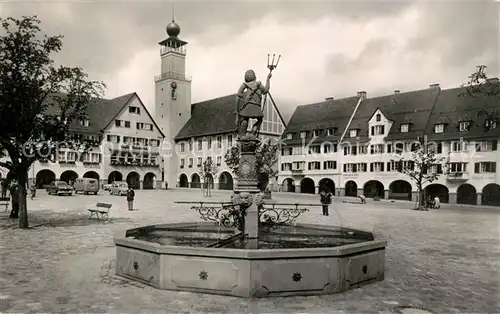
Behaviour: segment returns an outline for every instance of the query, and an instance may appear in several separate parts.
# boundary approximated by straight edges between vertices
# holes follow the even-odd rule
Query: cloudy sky
[[[64,65],[80,65],[95,79],[103,80],[108,85],[107,98],[136,91],[150,109],[154,105],[154,76],[160,74],[159,42],[166,37],[165,27],[172,18],[172,7],[175,7],[175,18],[181,27],[180,38],[188,42],[187,71],[192,77],[192,101],[196,102],[236,92],[246,69],[253,68],[262,81],[267,74],[266,63],[268,53],[281,53],[280,67],[273,73],[271,93],[286,117],[290,116],[295,106],[320,101],[329,96],[337,98],[355,95],[357,91],[365,90],[370,97],[390,93],[396,88],[402,91],[427,88],[429,84],[440,83],[443,88],[455,87],[463,83],[478,64],[487,65],[488,76],[499,76],[499,3],[494,1],[370,1],[274,2],[264,1],[242,2],[182,2],[176,3],[161,1],[10,1],[0,0],[0,16],[38,15],[47,34],[64,34],[64,49],[56,59]]]

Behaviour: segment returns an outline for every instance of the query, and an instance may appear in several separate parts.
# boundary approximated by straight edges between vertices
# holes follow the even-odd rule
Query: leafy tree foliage
[[[435,153],[435,145],[430,144],[425,147],[423,143],[420,143],[417,150],[413,151],[411,157],[406,158],[402,157],[397,161],[397,171],[398,171],[408,176],[414,182],[417,187],[417,193],[418,197],[416,201],[418,209],[422,209],[425,201],[423,186],[427,183],[431,183],[437,180],[440,175],[437,170],[437,165],[442,165],[444,158],[439,156]]]
[[[41,34],[40,23],[36,16],[17,18],[0,18],[0,25],[3,29],[0,39],[0,118],[0,146],[6,150],[10,161],[0,163],[0,166],[7,168],[11,178],[15,178],[19,186],[19,212],[13,208],[11,218],[19,218],[19,227],[28,229],[28,220],[26,204],[26,187],[28,175],[27,171],[36,160],[49,158],[55,155],[57,146],[69,139],[68,131],[72,123],[86,118],[89,105],[94,98],[101,97],[105,86],[100,82],[88,80],[88,75],[79,67],[56,66],[52,58],[53,54],[59,52],[62,47],[62,36],[49,36]]]

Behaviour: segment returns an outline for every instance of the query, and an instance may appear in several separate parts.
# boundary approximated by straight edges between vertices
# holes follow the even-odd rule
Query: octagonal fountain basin
[[[258,239],[249,239],[242,236],[236,229],[222,228],[211,222],[155,225],[127,230],[115,238],[116,250],[116,274],[162,289],[207,293],[245,297],[281,296],[327,294],[340,292],[384,279],[385,255],[386,241],[376,234],[359,230],[321,225],[301,224],[276,227],[266,232],[261,230]]]

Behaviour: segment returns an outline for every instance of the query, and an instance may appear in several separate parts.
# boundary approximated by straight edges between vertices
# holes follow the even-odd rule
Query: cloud
[[[176,19],[181,27],[180,39],[188,41],[187,72],[193,76],[192,97],[193,102],[235,93],[248,67],[255,69],[260,80],[265,80],[267,53],[282,53],[281,65],[274,73],[271,92],[284,113],[289,115],[296,105],[320,101],[329,96],[337,98],[354,95],[359,90],[366,90],[369,96],[390,92],[394,89],[407,90],[425,88],[434,82],[446,87],[454,87],[465,81],[477,64],[488,64],[488,73],[498,74],[498,5],[491,2],[458,3],[366,1],[340,2],[197,2],[175,3]],[[161,2],[40,2],[0,3],[0,16],[38,15],[43,22],[42,27],[47,34],[65,34],[63,51],[55,58],[59,63],[82,66],[95,79],[104,80],[108,87],[108,98],[136,91],[149,108],[154,107],[154,76],[160,74],[159,42],[166,37],[165,26],[171,20],[172,4]]]

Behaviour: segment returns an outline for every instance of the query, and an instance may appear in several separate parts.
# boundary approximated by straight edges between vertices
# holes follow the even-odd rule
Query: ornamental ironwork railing
[[[295,223],[296,219],[302,214],[310,210],[303,206],[322,206],[317,204],[309,204],[289,203],[263,202],[259,207],[259,225],[264,231],[273,228],[283,225],[287,225]]]
[[[224,227],[229,228],[236,228],[243,232],[245,221],[246,212],[243,206],[229,202],[200,202],[178,201],[177,204],[197,204],[190,208],[196,210],[204,221],[212,221],[219,224]],[[278,203],[274,202],[265,202],[257,204],[259,212],[259,227],[264,231],[280,226],[293,224],[299,216],[310,210],[304,206],[321,206],[321,204]]]
[[[203,220],[207,221],[211,221],[215,222],[220,225],[227,228],[236,228],[241,231],[243,231],[244,225],[244,220],[245,214],[244,210],[240,209],[240,206],[232,203],[233,202],[186,202],[180,201],[175,203],[184,204],[198,204],[191,207],[191,209],[197,210]]]

